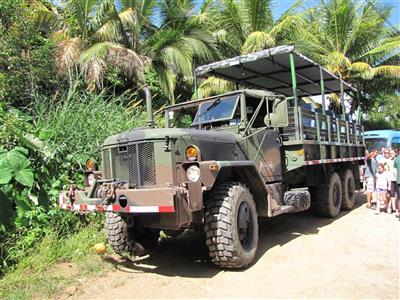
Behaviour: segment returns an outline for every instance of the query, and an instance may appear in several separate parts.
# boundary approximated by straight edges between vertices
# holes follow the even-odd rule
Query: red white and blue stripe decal
[[[363,157],[353,157],[351,158],[343,158],[327,159],[317,160],[305,161],[304,164],[307,165],[313,165],[327,163],[347,162],[352,161],[357,161],[366,159]]]

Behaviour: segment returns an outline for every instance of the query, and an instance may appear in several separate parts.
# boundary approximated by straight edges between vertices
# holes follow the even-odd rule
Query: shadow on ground
[[[148,258],[142,260],[137,262],[132,262],[131,260],[112,256],[107,256],[103,259],[115,265],[119,269],[128,272],[148,272],[155,273],[166,276],[175,276],[199,278],[211,278],[223,270],[214,265],[208,255],[208,250],[205,244],[205,239],[202,233],[188,231],[176,238],[167,238],[162,240],[159,245]],[[321,228],[330,224],[337,219],[347,215],[350,211],[342,211],[336,219],[330,219],[317,217],[308,212],[282,215],[269,219],[260,220],[260,230],[259,245],[256,259],[253,265],[271,248],[279,245],[283,245],[302,235],[308,235],[317,234]],[[365,203],[365,197],[361,194],[357,194],[355,209]],[[241,273],[244,270],[234,270]]]

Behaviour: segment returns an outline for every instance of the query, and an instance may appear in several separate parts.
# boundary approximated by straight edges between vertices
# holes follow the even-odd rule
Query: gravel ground
[[[260,223],[260,240],[257,260],[249,269],[236,271],[224,271],[213,265],[209,260],[204,241],[199,234],[186,233],[178,238],[164,240],[156,251],[149,258],[137,263],[125,262],[115,257],[104,258],[116,264],[117,270],[109,273],[100,278],[90,279],[80,286],[73,297],[78,299],[157,298],[381,298],[400,299],[399,236],[400,222],[392,215],[384,214],[377,216],[374,211],[365,208],[363,195],[359,194],[357,198],[357,207],[349,212],[342,212],[337,219],[324,219],[315,217],[308,213],[284,215]]]

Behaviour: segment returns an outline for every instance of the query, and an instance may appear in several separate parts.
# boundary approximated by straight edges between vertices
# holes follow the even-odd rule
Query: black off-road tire
[[[320,185],[311,189],[312,198],[311,207],[313,212],[317,215],[323,217],[334,218],[339,214],[341,206],[342,198],[342,190],[341,181],[339,175],[335,172],[333,172],[329,175],[327,183],[320,184]]]
[[[111,246],[116,253],[121,254],[128,252],[133,252],[134,243],[130,236],[129,231],[128,225],[126,221],[120,214],[113,212],[106,212],[105,217],[105,228],[108,241]]]
[[[205,203],[205,224],[206,242],[209,250],[209,254],[215,264],[223,268],[243,268],[251,264],[255,258],[258,244],[258,224],[256,207],[252,195],[249,190],[244,184],[237,182],[228,182],[217,186],[211,192]],[[239,228],[239,220],[241,224],[241,228]]]
[[[341,209],[344,210],[349,210],[353,209],[355,202],[355,183],[354,176],[352,170],[348,169],[343,173],[341,175],[342,193],[343,191],[342,198]]]

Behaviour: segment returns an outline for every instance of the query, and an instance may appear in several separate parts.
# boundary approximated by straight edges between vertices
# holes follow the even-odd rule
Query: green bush
[[[56,206],[57,194],[64,186],[73,183],[82,183],[82,172],[85,161],[90,157],[99,160],[100,146],[106,137],[126,130],[145,125],[146,115],[141,107],[127,107],[128,101],[125,96],[111,97],[104,93],[97,95],[78,90],[50,98],[36,96],[30,107],[23,112],[4,104],[0,104],[0,217],[0,265],[9,268],[23,259],[45,235],[55,232],[61,238],[78,231],[90,223],[102,223],[101,216],[94,217],[90,215],[83,216],[76,213],[59,210]]]

